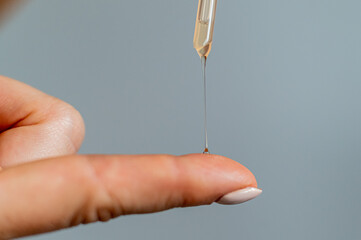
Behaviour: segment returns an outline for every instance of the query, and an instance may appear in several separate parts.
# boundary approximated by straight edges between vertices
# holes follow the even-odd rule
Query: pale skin
[[[181,156],[163,155],[77,155],[76,153],[80,147],[84,137],[85,128],[81,114],[70,105],[18,81],[0,75],[0,239],[6,239],[53,231],[91,222],[106,221],[121,215],[152,213],[179,207],[185,207],[211,204],[227,193],[247,187],[257,187],[256,179],[249,170],[237,162],[222,156],[203,154],[193,154]]]

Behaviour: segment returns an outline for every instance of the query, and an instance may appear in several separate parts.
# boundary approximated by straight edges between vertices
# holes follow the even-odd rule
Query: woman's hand
[[[178,157],[169,155],[74,155],[80,147],[84,134],[84,126],[81,116],[74,108],[58,99],[54,98],[24,84],[5,77],[0,77],[0,239],[6,239],[51,231],[97,221],[106,221],[120,215],[157,212],[173,208],[210,204],[219,200],[224,204],[246,201],[260,194],[256,181],[251,172],[237,162],[221,156],[202,154],[187,155]]]

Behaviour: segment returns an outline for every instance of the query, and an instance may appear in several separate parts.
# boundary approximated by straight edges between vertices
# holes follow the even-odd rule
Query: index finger
[[[257,183],[252,173],[242,165],[230,159],[221,156],[198,154],[185,155],[187,156],[155,155],[133,155],[103,156],[99,155],[85,156],[76,155],[34,162],[3,170],[0,174],[0,238],[10,238],[51,231],[100,220],[105,221],[120,215],[146,213],[161,211],[176,207],[183,207],[210,204],[216,201],[225,194],[249,187],[257,187]]]

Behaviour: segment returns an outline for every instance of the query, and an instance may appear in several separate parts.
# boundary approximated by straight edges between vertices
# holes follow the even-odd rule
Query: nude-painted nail
[[[262,189],[248,187],[248,188],[243,189],[235,191],[225,195],[217,201],[217,203],[225,205],[231,205],[243,203],[253,199],[260,195],[262,193]]]

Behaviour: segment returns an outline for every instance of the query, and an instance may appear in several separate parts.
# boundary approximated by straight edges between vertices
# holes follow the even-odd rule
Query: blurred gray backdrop
[[[28,239],[151,239],[157,240],[210,239],[284,240],[325,239],[361,239],[361,93],[361,0],[259,0],[219,1],[215,28],[214,47],[208,61],[209,121],[210,152],[227,156],[242,163],[254,172],[264,193],[258,199],[239,206],[212,206],[173,210],[157,214],[121,217],[108,223],[99,223],[34,237]],[[197,1],[157,0],[122,1],[118,0],[33,0],[18,11],[0,30],[0,73],[24,82],[71,103],[83,114],[88,132],[80,153],[159,153],[182,154],[203,151],[203,110],[200,61],[192,45]]]

